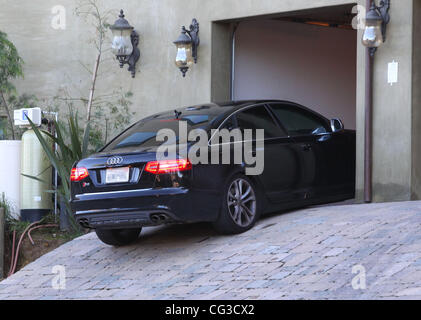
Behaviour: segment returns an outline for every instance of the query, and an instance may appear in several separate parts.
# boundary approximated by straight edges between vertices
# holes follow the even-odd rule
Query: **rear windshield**
[[[179,122],[184,120],[187,124],[187,131],[189,132],[194,129],[202,128],[205,129],[211,120],[209,115],[203,114],[189,114],[184,116],[180,116],[178,120],[173,117],[166,117],[143,120],[139,122],[129,129],[121,134],[103,149],[103,151],[111,151],[125,148],[152,147],[157,147],[168,141],[157,141],[157,134],[162,129],[169,129],[173,130],[176,136],[176,140],[172,142],[177,143],[179,136]]]

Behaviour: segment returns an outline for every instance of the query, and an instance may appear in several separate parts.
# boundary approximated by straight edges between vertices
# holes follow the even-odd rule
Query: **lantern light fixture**
[[[369,48],[370,54],[373,57],[378,48],[385,42],[386,38],[386,27],[390,20],[389,10],[390,8],[390,0],[381,0],[379,6],[377,6],[374,0],[373,0],[370,8],[366,15],[365,28],[362,40],[363,45]]]
[[[127,70],[131,72],[133,78],[135,77],[136,69],[136,63],[138,62],[140,55],[140,50],[138,49],[139,37],[138,33],[134,29],[125,18],[123,10],[121,10],[119,17],[115,22],[110,28],[112,32],[113,36],[112,47],[112,51],[116,56],[121,68],[126,64],[130,65]]]
[[[193,63],[197,63],[198,56],[197,51],[200,43],[199,32],[199,24],[196,19],[193,19],[188,31],[183,25],[181,33],[177,40],[173,42],[176,46],[177,52],[175,63],[182,73],[183,77],[185,77],[186,73]]]

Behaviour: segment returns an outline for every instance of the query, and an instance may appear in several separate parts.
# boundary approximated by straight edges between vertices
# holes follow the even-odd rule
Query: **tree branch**
[[[89,122],[91,117],[91,110],[94,94],[96,82],[98,72],[99,62],[100,64],[101,53],[99,52],[97,56],[97,57],[94,68],[92,79],[91,86],[88,103],[87,108],[87,122]]]

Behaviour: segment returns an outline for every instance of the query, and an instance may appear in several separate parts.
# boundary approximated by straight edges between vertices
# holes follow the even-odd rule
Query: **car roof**
[[[227,112],[231,112],[244,107],[251,106],[256,104],[273,103],[286,103],[295,105],[299,105],[295,103],[290,101],[280,100],[240,100],[236,101],[229,101],[213,103],[201,104],[185,107],[176,108],[172,110],[166,111],[152,115],[150,118],[170,117],[174,115],[176,110],[182,114],[190,113],[188,114],[202,114],[205,109],[206,113],[210,115],[217,115],[222,114]]]
[[[261,100],[255,99],[257,100],[240,100],[236,101],[236,100],[224,102],[217,103],[215,103],[221,107],[228,107],[234,109],[238,109],[249,106],[259,104],[279,103],[283,103],[295,105],[299,106],[300,105],[291,101],[281,100],[272,99],[270,100]]]
[[[308,108],[297,103],[285,100],[278,100],[274,99],[268,100],[261,100],[257,99],[255,100],[244,100],[220,102],[216,103],[199,104],[187,107],[175,108],[175,109],[158,113],[144,119],[142,121],[148,120],[168,118],[175,117],[175,111],[180,112],[180,116],[182,117],[186,115],[202,115],[205,113],[214,118],[210,125],[217,124],[231,114],[236,111],[245,107],[250,106],[261,104],[278,103],[282,103],[292,105],[306,110],[320,117],[326,121],[328,121],[324,116],[311,109]]]

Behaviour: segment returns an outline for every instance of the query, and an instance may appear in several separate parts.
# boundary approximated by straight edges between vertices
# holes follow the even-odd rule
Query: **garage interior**
[[[346,129],[356,130],[357,116],[357,57],[358,31],[351,26],[356,20],[357,4],[340,5],[290,12],[219,21],[213,21],[212,28],[211,101],[218,102],[232,100],[278,99],[298,103],[318,112],[328,118],[341,118]],[[358,188],[355,196],[358,198]]]
[[[267,17],[257,17],[235,21],[233,29],[231,85],[231,100],[274,99],[288,100],[301,104],[314,110],[329,118],[339,118],[343,120],[346,129],[356,129],[356,89],[357,45],[357,31],[352,28],[352,21],[355,16],[352,12],[354,5],[344,5],[289,13]]]

